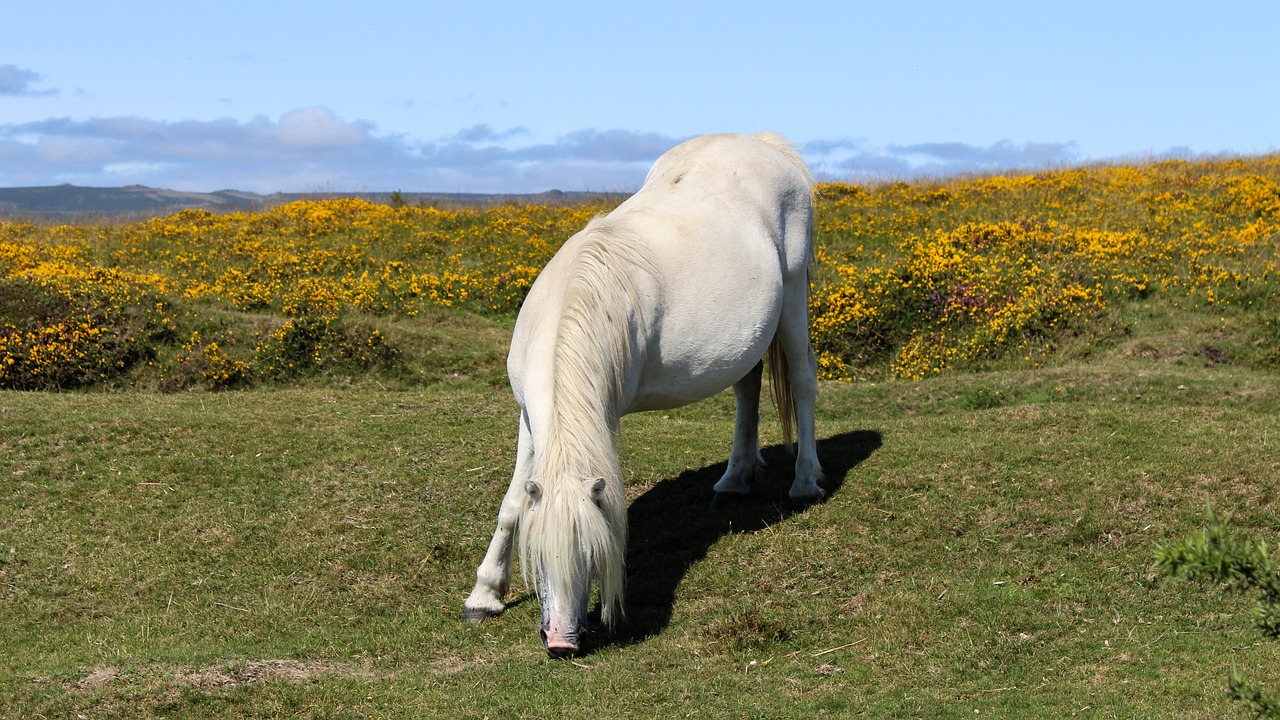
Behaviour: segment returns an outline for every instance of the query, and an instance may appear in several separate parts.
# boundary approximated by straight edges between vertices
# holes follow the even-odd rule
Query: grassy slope
[[[456,621],[510,472],[515,410],[507,392],[478,378],[389,393],[375,383],[214,394],[4,394],[0,409],[0,716],[332,717],[535,716],[587,707],[600,716],[764,717],[862,714],[869,717],[1065,716],[1080,711],[1104,717],[1222,717],[1240,713],[1221,692],[1231,663],[1257,678],[1280,677],[1280,649],[1262,642],[1247,620],[1249,599],[1155,577],[1152,549],[1196,529],[1209,500],[1244,530],[1276,528],[1280,391],[1274,376],[1216,364],[1176,349],[1198,341],[1157,332],[1153,331],[1085,364],[901,382],[825,385],[820,411],[821,450],[834,490],[828,502],[796,517],[781,510],[789,473],[779,448],[753,505],[712,516],[703,509],[728,449],[732,409],[728,396],[678,411],[629,417],[621,440],[632,503],[630,626],[622,636],[575,663],[548,661],[536,636],[537,603],[526,595],[499,620],[472,628]]]

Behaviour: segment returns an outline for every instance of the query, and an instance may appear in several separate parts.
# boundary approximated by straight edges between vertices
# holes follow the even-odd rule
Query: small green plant
[[[1257,626],[1269,638],[1280,639],[1280,572],[1270,556],[1265,542],[1228,534],[1225,521],[1217,519],[1210,507],[1207,513],[1205,530],[1172,546],[1160,549],[1157,554],[1158,562],[1167,575],[1193,579],[1206,578],[1259,591],[1258,603],[1253,612]],[[1235,700],[1240,701],[1262,718],[1280,719],[1280,697],[1266,693],[1252,684],[1234,667],[1228,681],[1229,694]]]
[[[1006,397],[1002,392],[985,387],[978,386],[969,389],[960,398],[961,404],[968,409],[977,410],[991,409],[999,407],[1006,403]]]

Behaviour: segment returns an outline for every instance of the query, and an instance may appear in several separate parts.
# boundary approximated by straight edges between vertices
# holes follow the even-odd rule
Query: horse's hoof
[[[480,608],[469,608],[464,606],[464,610],[461,618],[464,623],[473,624],[477,624],[500,614],[500,611],[497,612]]]
[[[711,512],[720,511],[744,503],[749,495],[741,493],[718,492],[714,494],[710,507]]]
[[[821,502],[825,499],[825,492],[820,492],[816,495],[797,497],[790,497],[789,502],[789,508],[792,513],[801,513],[805,511],[810,507]]]

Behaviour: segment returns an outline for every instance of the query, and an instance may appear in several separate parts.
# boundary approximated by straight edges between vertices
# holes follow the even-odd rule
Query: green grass
[[[1107,348],[1081,349],[1057,367],[946,375],[923,382],[825,383],[819,409],[820,449],[832,491],[827,502],[797,516],[785,511],[790,474],[774,422],[765,423],[770,469],[747,505],[713,516],[705,508],[729,450],[732,396],[674,411],[628,417],[620,440],[631,508],[629,625],[576,662],[549,661],[536,634],[538,603],[519,584],[505,616],[475,627],[458,621],[512,468],[516,407],[501,382],[505,324],[462,317],[402,321],[388,329],[405,349],[408,377],[331,378],[295,386],[215,393],[0,393],[0,717],[307,717],[326,718],[529,717],[570,714],[606,717],[1246,717],[1224,694],[1231,665],[1258,679],[1280,677],[1280,648],[1263,640],[1248,618],[1250,598],[1160,577],[1154,551],[1200,527],[1207,502],[1241,531],[1272,541],[1280,524],[1280,386],[1274,374],[1231,362],[1231,352],[1205,352],[1206,343],[1250,353],[1251,341],[1226,323],[1164,307],[1133,307],[1129,335]]]

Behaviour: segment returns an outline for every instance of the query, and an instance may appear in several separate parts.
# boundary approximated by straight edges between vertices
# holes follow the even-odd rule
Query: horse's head
[[[540,635],[549,654],[557,658],[573,657],[581,651],[587,632],[588,606],[594,583],[599,582],[602,618],[606,625],[614,624],[621,612],[624,571],[626,524],[625,502],[620,487],[613,492],[604,478],[571,479],[545,484],[533,479],[526,483],[527,500],[521,530],[521,552],[526,577],[534,580],[542,611]]]

